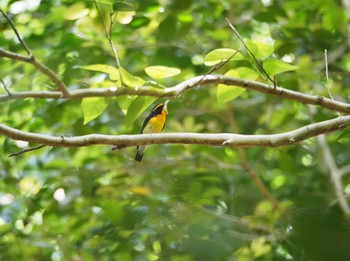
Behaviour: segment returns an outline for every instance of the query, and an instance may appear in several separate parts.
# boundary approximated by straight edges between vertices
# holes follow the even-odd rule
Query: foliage
[[[338,205],[320,145],[314,138],[300,144],[282,148],[250,148],[243,151],[234,148],[185,145],[149,146],[141,163],[133,161],[135,148],[113,151],[107,146],[93,146],[77,148],[45,148],[9,158],[10,154],[21,150],[29,144],[0,137],[2,151],[0,165],[0,260],[7,260],[249,260],[350,260],[350,253],[347,245],[350,239],[350,227]],[[145,85],[160,89],[174,85],[196,75],[203,75],[219,64],[214,73],[267,82],[266,74],[276,80],[279,86],[321,96],[328,96],[323,50],[328,49],[329,65],[329,83],[334,99],[345,100],[350,96],[349,83],[350,57],[348,53],[348,24],[345,9],[339,1],[325,0],[301,1],[258,1],[236,0],[175,1],[165,0],[121,1],[97,0],[105,24],[110,25],[112,11],[118,12],[111,33],[121,64],[119,69],[105,34],[105,30],[93,1],[23,1],[0,0],[0,7],[7,12],[37,59],[57,73],[70,90],[82,88],[120,87],[122,81],[129,89]],[[335,113],[320,109],[311,110],[308,106],[235,87],[220,85],[192,89],[170,101],[166,132],[267,134],[288,131],[310,123],[334,117]],[[94,133],[109,134],[139,133],[147,109],[156,102],[156,98],[133,95],[108,98],[86,98],[81,100],[57,99],[24,99],[1,103],[0,123],[26,131],[67,137]],[[1,58],[0,77],[11,92],[53,90],[56,86],[32,65]],[[347,166],[350,161],[348,132],[327,135],[328,144],[339,167]],[[7,20],[0,18],[0,47],[20,54],[24,52]],[[258,178],[278,202],[278,209],[270,199],[263,195],[253,178]],[[350,192],[349,176],[343,176],[343,192],[347,197]],[[244,38],[242,43],[226,22],[226,16]],[[244,44],[253,52],[248,54]]]

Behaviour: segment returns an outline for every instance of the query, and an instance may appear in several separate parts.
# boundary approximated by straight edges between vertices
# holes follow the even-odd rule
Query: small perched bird
[[[144,121],[141,131],[141,134],[144,134],[159,133],[164,129],[165,125],[167,110],[167,103],[169,102],[168,100],[163,103],[157,104],[147,116]],[[138,146],[137,147],[137,152],[135,158],[135,160],[140,162],[142,159],[146,146],[140,145]]]

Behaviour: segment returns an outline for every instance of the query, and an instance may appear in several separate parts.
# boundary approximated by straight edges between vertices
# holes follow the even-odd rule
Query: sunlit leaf
[[[116,67],[104,64],[92,64],[94,65],[80,66],[79,68],[92,71],[96,71],[108,74],[109,75],[112,80],[119,80],[119,78],[114,77],[114,75],[118,75],[119,73],[118,69]],[[112,75],[113,78],[111,78]]]
[[[79,67],[79,68],[87,70],[96,71],[108,74],[110,79],[113,80],[120,82],[120,75],[119,71],[116,67],[108,65],[102,64],[94,64],[92,65],[83,66]],[[130,87],[136,87],[141,86],[146,82],[141,78],[133,75],[126,70],[122,67],[120,67],[120,71],[122,76],[123,84]]]
[[[251,243],[251,250],[255,258],[258,258],[267,254],[272,250],[271,244],[267,241],[265,237],[261,237],[254,239]]]
[[[122,24],[126,24],[125,25],[130,23],[133,19],[133,18],[136,13],[135,11],[121,11],[123,12],[118,12],[117,14],[116,21],[117,21]]]
[[[217,88],[217,99],[219,103],[225,103],[236,98],[246,91],[246,90],[247,89],[236,86],[231,86],[223,84],[219,84]],[[254,80],[258,77],[258,73],[255,71],[249,68],[245,67],[241,67],[228,71],[225,75],[225,76],[229,76],[241,78],[250,80]]]
[[[142,78],[135,76],[130,73],[122,67],[120,67],[120,69],[122,76],[123,84],[130,87],[137,87],[142,86],[145,82]],[[115,74],[115,79],[119,80],[119,72],[116,76]]]
[[[150,66],[145,68],[145,72],[151,77],[158,80],[161,79],[166,78],[177,75],[181,73],[181,70],[177,68],[173,67],[161,66]]]
[[[273,58],[267,58],[263,63],[263,67],[266,72],[270,77],[284,72],[296,70],[298,67],[295,66],[287,63],[283,61]]]
[[[227,60],[231,58],[229,57],[232,57],[231,60],[243,60],[244,58],[242,54],[238,51],[234,49],[224,48],[219,48],[221,49],[217,49],[213,50],[207,54],[206,55],[204,58],[204,64],[207,66],[212,66],[218,64]]]
[[[256,59],[264,58],[269,56],[273,53],[274,49],[273,45],[271,44],[260,41],[248,39],[244,39],[245,43],[247,46],[250,52],[254,55]]]
[[[127,111],[132,101],[135,100],[135,96],[119,96],[117,99],[117,103],[124,115],[128,114],[127,113]]]
[[[114,1],[115,0],[92,0],[98,3],[96,4],[100,4],[105,5],[111,7],[113,5]]]
[[[102,97],[93,97],[89,98],[86,98],[82,99],[81,106],[83,114],[84,121],[84,125],[96,118],[106,109],[109,103],[106,98]]]
[[[96,118],[106,109],[111,99],[112,98],[104,97],[90,97],[86,98],[83,98],[81,102],[81,107],[83,115],[84,121],[84,125]],[[114,83],[106,80],[105,81],[92,85],[91,88],[107,87],[111,87]]]
[[[82,3],[77,3],[72,5],[68,8],[66,10],[64,13],[64,18],[67,20],[75,20],[85,16],[89,14],[89,9],[86,9],[84,4]]]

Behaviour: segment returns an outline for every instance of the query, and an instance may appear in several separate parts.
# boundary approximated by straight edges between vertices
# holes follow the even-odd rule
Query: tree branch
[[[329,172],[329,175],[332,182],[333,187],[339,203],[339,205],[343,212],[347,217],[350,217],[350,207],[344,194],[341,179],[341,174],[337,166],[333,156],[329,147],[326,142],[325,137],[326,136],[322,135],[318,137],[318,144],[319,142],[321,148],[324,161]]]
[[[118,52],[113,42],[111,37],[112,35],[113,20],[111,18],[109,30],[108,31],[105,23],[101,12],[96,1],[96,0],[94,2],[94,3],[99,15],[101,22],[103,25],[105,32],[107,38],[114,55],[116,62],[116,67],[117,65],[120,81],[120,86],[123,86],[123,81],[122,74],[120,68],[121,66],[118,54]],[[110,18],[112,15],[111,13]]]
[[[9,95],[10,97],[11,93],[8,89],[5,83],[1,78],[0,80],[4,88],[7,93],[7,95]]]
[[[17,156],[25,153],[28,152],[40,149],[46,146],[47,145],[39,145],[39,146],[31,148],[29,148],[19,151],[15,153],[10,154],[9,157]]]
[[[347,165],[343,167],[338,170],[339,172],[340,177],[342,177],[348,174],[350,174],[350,165]]]
[[[201,84],[219,84],[219,83],[228,85],[237,86],[251,90],[257,91],[263,93],[270,94],[278,97],[296,101],[306,104],[318,105],[332,110],[346,113],[350,113],[350,105],[346,103],[336,101],[320,96],[310,95],[299,92],[278,87],[271,88],[268,84],[233,77],[218,75],[208,75],[201,82]],[[178,95],[188,89],[195,87],[197,80],[203,76],[198,76],[183,82],[173,87],[165,89],[165,93],[174,92]]]
[[[283,133],[266,135],[247,135],[226,133],[214,134],[182,133],[172,133],[154,134],[146,135],[142,134],[130,135],[111,135],[93,134],[75,137],[53,136],[45,135],[22,131],[0,124],[0,134],[15,140],[21,140],[44,145],[56,147],[78,147],[96,145],[113,145],[122,148],[139,145],[158,144],[198,144],[214,146],[249,147],[277,147],[295,144],[314,136],[339,130],[344,128],[350,125],[350,116],[344,116],[333,119],[308,125],[295,130]]]
[[[4,50],[0,48],[0,57],[5,57],[10,59],[29,63],[31,64],[40,71],[51,79],[55,84],[58,90],[61,91],[64,97],[69,97],[69,92],[66,86],[53,71],[43,64],[37,61],[29,48],[25,42],[20,36],[15,26],[9,16],[0,8],[0,13],[3,15],[10,25],[21,45],[25,50],[27,52],[28,56],[24,56]]]
[[[259,92],[273,95],[278,97],[296,101],[305,104],[317,105],[335,111],[350,114],[350,104],[326,98],[322,96],[311,95],[291,90],[285,89],[281,87],[272,88],[268,85],[260,82],[247,80],[233,77],[218,75],[209,75],[205,76],[198,76],[184,81],[174,86],[163,89],[160,89],[148,86],[144,86],[136,88],[115,87],[92,89],[80,89],[70,91],[69,99],[80,99],[88,97],[113,97],[124,95],[152,96],[155,97],[175,97],[194,87],[211,84],[223,84],[240,87]],[[37,98],[50,99],[54,98],[56,99],[63,98],[60,92],[50,91],[45,91],[35,92],[27,91],[29,92],[12,93],[12,95],[0,95],[0,102],[2,102],[14,99]]]
[[[37,61],[33,55],[28,56],[24,56],[19,54],[4,50],[0,47],[0,57],[5,57],[10,59],[13,60],[25,62],[31,64],[45,75],[52,81],[54,82],[57,88],[65,98],[69,97],[69,92],[66,86],[65,85],[55,73],[49,68],[43,64]]]
[[[20,36],[15,26],[9,16],[0,8],[0,11],[2,15],[3,15],[10,25],[16,36],[22,46],[30,57],[32,55],[32,53],[28,47],[25,42]]]

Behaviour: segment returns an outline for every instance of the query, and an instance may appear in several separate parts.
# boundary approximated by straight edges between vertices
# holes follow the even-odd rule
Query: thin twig
[[[0,11],[2,15],[3,15],[10,25],[12,29],[16,35],[17,38],[24,49],[28,54],[30,57],[32,54],[32,53],[28,47],[25,42],[20,36],[15,26],[9,16],[0,8]]]
[[[10,154],[9,157],[17,156],[25,153],[28,152],[40,149],[47,146],[48,145],[41,145],[36,147],[30,148],[28,148],[15,153]]]
[[[231,23],[228,19],[229,18],[225,18],[227,22],[230,27],[234,32],[247,51],[249,55],[253,58],[255,64],[258,68],[258,71],[263,73],[266,77],[266,79],[270,80],[274,85],[274,89],[276,86],[276,84],[274,80],[270,77],[262,66],[259,62],[255,56],[250,50],[244,41],[244,40],[240,35],[239,33]]]
[[[111,34],[112,24],[110,26],[110,30],[109,32],[107,28],[101,12],[96,1],[97,0],[94,0],[94,3],[99,15],[101,22],[103,25],[105,32],[107,38],[112,50],[116,61],[116,65],[118,69],[120,79],[120,83],[122,87],[123,85],[123,80],[121,70],[121,66],[120,61],[118,55],[117,49],[116,49],[111,37]],[[110,22],[113,23],[112,21]]]
[[[350,207],[345,196],[343,192],[343,189],[341,181],[341,176],[340,174],[334,158],[329,147],[326,142],[325,135],[320,135],[317,139],[322,151],[322,153],[324,160],[323,160],[328,170],[337,199],[339,203],[339,205],[343,212],[347,217],[350,217]]]
[[[236,50],[229,58],[224,61],[223,61],[218,64],[217,64],[213,67],[204,75],[203,76],[196,84],[196,85],[200,84],[205,77],[213,72],[218,70],[230,61],[239,51],[240,50]]]
[[[50,80],[54,82],[57,88],[61,93],[60,96],[62,96],[62,93],[64,98],[69,98],[70,94],[66,86],[56,74],[49,68],[45,65],[36,60],[34,56],[32,55],[28,57],[19,54],[4,50],[0,48],[0,57],[5,57],[13,60],[25,62],[31,64],[49,78]]]
[[[334,100],[334,99],[331,93],[330,88],[329,80],[328,65],[328,60],[327,49],[324,50],[325,65],[326,81],[326,86],[329,97],[333,100]],[[340,114],[338,111],[338,116],[340,116]]]
[[[335,99],[333,97],[330,90],[329,79],[328,66],[328,62],[327,49],[324,50],[325,65],[326,81],[326,85],[329,97],[333,100]]]
[[[109,32],[110,37],[112,34],[112,30],[116,20],[118,12],[117,12],[113,10],[114,11],[110,13],[110,19]]]
[[[12,21],[1,8],[0,11],[2,14],[4,16],[11,26],[22,46],[26,51],[28,54],[28,56],[24,56],[19,54],[4,50],[0,48],[0,57],[5,57],[10,59],[24,62],[32,64],[35,67],[44,74],[50,78],[55,84],[58,90],[62,92],[62,93],[65,98],[69,97],[69,92],[66,86],[65,85],[55,73],[49,68],[45,65],[36,60],[36,59],[29,48],[24,41],[20,36],[15,26]]]
[[[8,89],[5,83],[2,79],[0,79],[1,83],[2,83],[4,88],[8,95],[9,96],[11,96],[12,95],[10,91]]]

